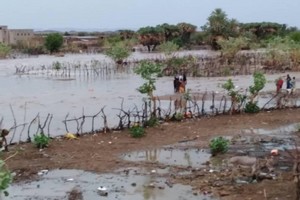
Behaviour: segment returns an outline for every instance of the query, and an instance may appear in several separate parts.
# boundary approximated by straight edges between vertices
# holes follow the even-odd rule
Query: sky
[[[300,28],[300,0],[0,0],[0,25],[8,25],[10,29],[17,28],[28,28],[37,30],[60,29],[70,29],[85,30],[89,29],[108,30],[129,29],[136,30],[139,28],[147,26],[155,26],[163,23],[176,24],[182,22],[190,23],[197,26],[198,29],[206,23],[209,16],[214,9],[221,8],[227,15],[229,19],[235,18],[240,22],[276,22]]]

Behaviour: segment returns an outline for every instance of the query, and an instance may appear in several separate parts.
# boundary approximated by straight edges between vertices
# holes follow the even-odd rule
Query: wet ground
[[[213,197],[217,199],[237,199],[246,198],[259,199],[264,194],[262,188],[266,189],[269,197],[283,199],[291,199],[282,197],[290,196],[293,188],[291,174],[292,161],[282,149],[287,148],[294,148],[294,142],[297,138],[298,122],[300,118],[300,109],[296,109],[265,112],[254,115],[247,115],[221,116],[191,120],[178,123],[165,123],[157,127],[147,129],[147,137],[139,139],[131,138],[126,131],[104,134],[83,136],[76,140],[54,139],[48,148],[40,151],[31,144],[24,144],[10,147],[6,156],[12,155],[16,149],[20,150],[18,155],[8,161],[8,166],[15,174],[16,181],[9,190],[11,194],[10,199],[67,199],[71,194],[80,196],[84,199],[94,195],[100,198],[98,190],[100,186],[107,188],[108,198],[113,197],[121,199],[143,199],[145,194],[148,199],[189,199],[208,199]],[[227,162],[230,157],[238,155],[245,155],[254,156],[262,160],[269,155],[271,149],[279,149],[279,154],[274,172],[262,171],[263,181],[253,182],[249,168],[239,171],[232,181],[232,169]],[[215,136],[222,136],[231,141],[228,152],[219,156],[211,157],[208,148],[209,141]],[[173,193],[184,198],[174,198]],[[276,193],[284,187],[284,192]],[[42,170],[48,170],[44,174]]]

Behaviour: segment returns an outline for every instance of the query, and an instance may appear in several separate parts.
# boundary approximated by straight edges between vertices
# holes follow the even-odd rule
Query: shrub
[[[245,107],[245,112],[248,113],[257,113],[261,110],[260,109],[257,105],[257,102],[248,102]]]
[[[57,33],[53,33],[48,35],[47,36],[45,40],[45,46],[48,51],[52,54],[53,52],[57,52],[62,47],[63,43],[63,36],[61,34]]]
[[[4,44],[0,42],[0,58],[4,58],[10,53],[11,49],[7,46]]]
[[[151,116],[153,117],[149,117],[151,118],[145,122],[145,126],[152,127],[153,127],[159,124],[159,121],[157,117]]]
[[[226,139],[220,136],[220,137],[215,138],[211,140],[209,146],[211,150],[212,155],[215,155],[219,153],[225,153],[228,149],[229,141]]]
[[[5,162],[2,160],[0,160],[0,192],[4,192],[4,195],[7,196],[8,196],[8,192],[6,190],[9,186],[12,181],[12,175],[8,170],[6,167]]]
[[[124,43],[120,42],[114,45],[106,51],[106,55],[107,55],[111,58],[117,63],[123,63],[123,60],[129,56],[131,52],[129,50]]]
[[[135,138],[139,138],[144,136],[145,135],[145,131],[144,127],[137,125],[138,126],[134,126],[129,129],[131,136]]]
[[[38,134],[37,133],[34,137],[34,141],[33,142],[37,148],[43,148],[47,147],[50,141],[50,140],[51,139],[42,133]]]

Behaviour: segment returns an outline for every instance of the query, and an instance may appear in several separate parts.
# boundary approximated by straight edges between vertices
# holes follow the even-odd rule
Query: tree
[[[180,38],[183,45],[185,45],[189,44],[190,40],[191,34],[195,32],[197,27],[191,24],[187,23],[183,23],[185,22],[181,23],[178,23],[177,26],[180,32]]]
[[[120,35],[121,40],[123,40],[132,39],[135,35],[136,34],[135,31],[126,29],[122,30],[120,30],[118,31]]]
[[[233,37],[237,35],[239,28],[237,20],[233,19],[228,19],[226,14],[222,9],[218,8],[211,13],[212,14],[208,17],[208,21],[204,26],[200,27],[204,30],[203,31],[207,33],[209,39],[209,43],[216,49],[218,48],[217,41],[218,39],[223,38],[221,39],[226,39],[229,37]]]
[[[117,64],[121,64],[123,63],[123,59],[127,58],[130,54],[130,52],[128,48],[126,46],[124,42],[119,42],[113,45],[106,51],[106,55],[107,55],[113,59]]]
[[[260,109],[257,104],[257,101],[254,101],[257,96],[259,92],[260,91],[264,88],[266,83],[266,79],[263,73],[259,72],[255,72],[253,75],[254,81],[254,85],[250,86],[249,89],[250,94],[249,99],[251,99],[247,103],[245,107],[245,112],[250,113],[255,113],[259,112]]]
[[[166,42],[171,41],[178,37],[179,35],[180,37],[180,32],[179,27],[175,25],[172,25],[165,23],[157,26],[156,27],[156,28],[162,30],[164,35],[164,38]]]
[[[54,52],[58,52],[61,47],[62,47],[63,43],[63,36],[61,34],[57,33],[53,33],[48,35],[47,36],[45,40],[45,46],[48,51],[50,51],[51,55]]]
[[[140,44],[144,45],[142,46],[147,46],[149,52],[152,51],[154,51],[157,45],[161,44],[164,40],[164,36],[163,31],[160,27],[154,27],[148,26],[146,27],[140,28],[138,31],[139,37],[138,37]]]
[[[137,89],[140,93],[145,94],[149,97],[149,99],[153,101],[153,110],[152,114],[154,115],[155,118],[156,114],[155,112],[156,110],[156,102],[153,93],[154,89],[155,91],[156,89],[155,85],[156,79],[161,72],[161,67],[159,64],[147,61],[141,61],[141,62],[138,68],[136,68],[134,72],[142,77],[146,82],[141,86]]]

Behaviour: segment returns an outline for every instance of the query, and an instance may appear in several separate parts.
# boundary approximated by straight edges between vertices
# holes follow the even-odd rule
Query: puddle
[[[122,158],[129,161],[153,162],[155,163],[156,162],[161,163],[167,165],[183,166],[197,168],[201,167],[206,162],[210,160],[211,154],[204,150],[193,148],[186,148],[182,149],[174,148],[163,148],[159,149],[150,150],[131,152],[123,155]]]
[[[275,129],[243,129],[242,128],[241,133],[248,134],[253,134],[270,135],[280,137],[286,137],[287,135],[291,135],[291,133],[296,132],[300,126],[299,123],[292,123],[294,124],[284,125],[286,126],[281,126]]]
[[[98,174],[77,170],[53,170],[41,176],[39,181],[27,182],[19,184],[13,184],[8,190],[10,196],[3,199],[25,200],[24,199],[46,200],[62,199],[60,200],[68,199],[68,193],[75,188],[82,193],[83,199],[89,200],[90,199],[105,199],[128,200],[141,200],[139,199],[150,200],[168,199],[177,200],[212,200],[212,197],[193,194],[192,187],[178,184],[169,185],[167,179],[149,174],[145,175],[140,174],[137,170],[130,170],[126,173],[110,174]],[[98,189],[101,186],[106,188],[108,195],[106,196],[100,196]]]

